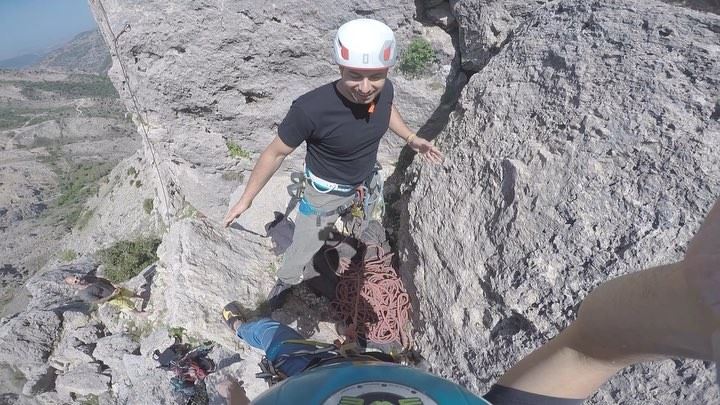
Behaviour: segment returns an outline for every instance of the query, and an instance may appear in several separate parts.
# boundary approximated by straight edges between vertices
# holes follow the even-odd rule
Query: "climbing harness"
[[[282,344],[295,344],[306,345],[310,349],[304,350],[298,350],[279,356],[275,361],[271,361],[264,355],[259,364],[262,371],[255,376],[264,380],[271,386],[279,382],[288,377],[279,368],[291,358],[300,356],[313,355],[317,355],[325,353],[331,353],[337,351],[338,347],[333,344],[329,344],[310,340],[294,339],[282,341]]]
[[[390,362],[394,363],[398,362],[396,358],[383,352],[373,351],[361,351],[356,343],[340,344],[331,344],[311,340],[295,339],[282,341],[282,344],[296,344],[309,346],[307,350],[296,350],[290,353],[280,355],[275,361],[271,361],[264,355],[259,365],[262,371],[255,376],[264,380],[270,386],[272,386],[289,377],[279,369],[290,359],[301,356],[314,356],[302,372],[326,365],[346,361],[375,361]],[[323,354],[328,354],[328,356],[319,356]]]
[[[313,186],[314,189],[320,193],[325,194],[333,192],[344,193],[350,193],[354,192],[357,186],[347,185],[340,184],[331,182],[323,179],[316,176],[305,166],[304,174],[309,184]]]
[[[411,344],[407,329],[409,325],[410,299],[391,263],[393,254],[386,254],[381,246],[370,246],[376,249],[376,256],[370,259],[366,258],[359,262],[353,262],[346,258],[341,258],[339,265],[339,279],[336,289],[337,300],[332,303],[338,320],[351,320],[349,335],[364,334],[368,340],[380,344],[398,342],[405,348],[409,348]]]
[[[303,173],[292,173],[291,178],[291,185],[287,187],[291,196],[299,202],[298,211],[303,215],[316,217],[317,226],[321,225],[323,218],[338,215],[338,221],[346,225],[344,218],[349,213],[351,219],[364,220],[374,216],[382,217],[384,209],[383,199],[383,182],[380,176],[382,168],[378,163],[371,174],[363,183],[354,186],[338,184],[324,180],[314,175],[309,169],[305,168]],[[318,192],[323,194],[334,193],[352,195],[354,192],[354,199],[332,210],[324,211],[312,205],[307,199],[304,193],[304,188],[306,184],[312,187]],[[380,205],[380,213],[374,215],[369,211],[369,207]],[[348,229],[353,227],[341,226],[337,229]],[[291,199],[291,207],[296,203]],[[374,177],[376,181],[371,184]]]
[[[207,356],[214,347],[210,344],[203,344],[193,349],[188,343],[182,343],[176,338],[175,342],[169,347],[162,352],[156,349],[153,353],[153,359],[160,363],[159,368],[170,371],[174,374],[170,381],[173,391],[181,394],[188,399],[187,404],[199,404],[204,402],[199,399],[207,396],[205,389],[204,379],[211,373],[216,370],[216,366],[213,360]]]

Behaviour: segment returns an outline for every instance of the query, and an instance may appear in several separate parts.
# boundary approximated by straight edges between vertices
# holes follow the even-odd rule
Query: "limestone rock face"
[[[27,311],[19,314],[15,317],[8,320],[0,326],[0,358],[4,363],[11,364],[26,375],[33,374],[35,369],[43,367],[51,353],[54,341],[59,335],[61,324],[60,318],[53,311]]]
[[[294,97],[338,77],[328,46],[340,22],[362,16],[379,18],[395,29],[401,50],[416,34],[428,38],[439,55],[434,71],[418,79],[393,72],[398,106],[411,126],[436,135],[445,125],[444,112],[456,109],[437,142],[447,157],[442,167],[414,164],[405,177],[402,225],[398,238],[407,286],[415,300],[416,343],[434,371],[481,393],[512,363],[566,326],[586,292],[607,278],[677,259],[719,187],[718,168],[720,22],[716,16],[656,2],[567,0],[530,2],[477,0],[380,2],[286,1],[274,2],[89,0],[114,59],[110,74],[144,139],[142,151],[116,168],[89,207],[95,211],[85,230],[77,232],[67,246],[83,254],[115,241],[150,233],[164,233],[157,265],[152,272],[147,317],[133,318],[104,305],[90,317],[71,311],[72,290],[61,281],[66,274],[93,271],[97,265],[87,258],[39,274],[29,282],[30,310],[0,324],[0,360],[17,360],[28,382],[23,392],[47,403],[64,403],[71,394],[91,394],[129,404],[173,403],[168,372],[158,369],[151,352],[171,344],[167,328],[180,328],[189,336],[222,344],[212,353],[220,369],[208,378],[209,397],[219,402],[214,386],[225,378],[242,380],[251,399],[266,388],[254,375],[261,354],[240,343],[219,319],[222,306],[232,299],[254,308],[272,286],[279,250],[266,226],[286,206],[286,171],[302,167],[303,151],[292,154],[245,218],[228,230],[218,223],[238,194],[259,154],[270,141]],[[718,403],[710,366],[694,362],[667,362],[630,369],[611,381],[593,400],[597,403],[667,402],[672,403]],[[335,334],[323,300],[298,288],[275,317],[318,340],[332,340]],[[379,156],[389,173],[401,143],[388,135]],[[443,27],[426,27],[414,20],[417,13]],[[56,392],[44,392],[57,371]],[[456,107],[454,96],[469,81]]]
[[[164,370],[157,368],[157,364],[147,357],[128,354],[124,354],[122,360],[122,367],[118,369],[124,371],[127,375],[127,383],[113,384],[113,388],[117,394],[119,399],[128,403],[147,404],[155,404],[174,403],[175,401],[169,381],[172,375]]]
[[[153,283],[149,308],[154,317],[160,316],[165,324],[184,328],[191,336],[226,340],[228,345],[234,345],[234,337],[220,319],[221,310],[228,301],[237,300],[249,308],[254,308],[274,283],[272,272],[272,258],[268,242],[260,237],[247,236],[245,240],[233,232],[215,228],[206,221],[189,219],[174,224],[157,252],[161,262]]]
[[[72,300],[76,291],[64,282],[64,277],[73,274],[77,274],[84,275],[94,270],[98,265],[88,258],[81,258],[74,263],[58,265],[57,263],[52,263],[35,275],[26,283],[26,288],[32,297],[29,301],[28,305],[28,309],[32,310],[49,309],[56,309],[66,304]]]
[[[478,71],[512,38],[514,31],[523,21],[526,15],[548,2],[544,0],[530,2],[513,0],[506,1],[486,0],[450,0],[452,14],[458,20],[459,32],[459,41],[463,69]]]
[[[85,364],[75,367],[65,373],[58,376],[56,380],[56,390],[60,396],[69,399],[71,393],[82,396],[103,394],[109,390],[111,380],[109,375],[101,373],[99,366],[86,363]]]
[[[140,345],[136,342],[126,335],[119,334],[109,336],[99,339],[93,353],[93,357],[112,369],[118,369],[122,368],[122,358],[124,354],[132,354],[139,350]]]
[[[611,277],[680,259],[687,242],[720,190],[720,105],[717,98],[720,93],[720,17],[655,2],[603,1],[569,1],[550,2],[529,12],[508,37],[506,43],[468,83],[447,128],[437,139],[447,158],[442,166],[415,165],[405,183],[407,209],[400,238],[404,274],[415,295],[417,342],[435,371],[482,393],[508,367],[564,327],[576,314],[577,305],[594,286]],[[628,369],[598,392],[595,403],[716,403],[719,397],[707,365],[688,361],[665,362]],[[462,30],[468,21],[478,21],[472,29],[488,33],[482,5],[472,12],[474,2],[455,2],[468,16],[457,16]],[[486,2],[511,9],[513,2]]]

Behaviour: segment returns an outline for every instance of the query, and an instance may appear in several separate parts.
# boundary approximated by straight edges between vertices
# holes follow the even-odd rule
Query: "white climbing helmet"
[[[388,68],[394,65],[396,60],[396,41],[392,30],[382,22],[371,19],[362,18],[349,21],[339,28],[334,41],[334,51],[335,61],[339,65],[355,69],[377,69]]]

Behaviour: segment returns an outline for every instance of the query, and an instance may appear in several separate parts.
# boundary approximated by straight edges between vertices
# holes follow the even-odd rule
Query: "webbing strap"
[[[304,172],[307,180],[312,185],[314,189],[320,193],[325,194],[335,191],[342,193],[349,193],[355,190],[356,186],[340,184],[328,181],[316,176],[306,167],[305,168]]]
[[[315,215],[318,228],[322,222],[322,218],[337,215],[342,215],[357,204],[362,205],[362,215],[366,217],[370,216],[369,207],[374,203],[383,198],[383,183],[382,179],[378,179],[372,190],[370,184],[371,180],[376,177],[382,168],[378,163],[374,169],[370,177],[362,184],[354,188],[356,192],[354,200],[329,211],[320,211],[303,197],[300,201],[300,212],[306,215]],[[312,175],[306,167],[305,172],[308,181],[318,192],[327,193],[333,190],[318,190],[317,186],[307,176]],[[334,191],[341,191],[335,187]],[[340,186],[334,183],[329,183],[338,186]],[[352,186],[342,186],[346,188]]]
[[[301,344],[309,346],[327,348],[325,347],[337,348],[335,345],[328,343],[313,340],[303,339],[290,339],[282,342],[281,344]]]

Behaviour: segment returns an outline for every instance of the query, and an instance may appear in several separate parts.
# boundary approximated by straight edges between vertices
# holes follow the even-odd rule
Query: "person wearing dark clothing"
[[[113,285],[109,280],[91,275],[72,275],[65,278],[67,284],[77,288],[75,298],[83,302],[91,304],[101,304],[107,302],[122,311],[128,311],[142,313],[135,308],[135,303],[131,298],[142,298],[142,297],[127,289]]]

